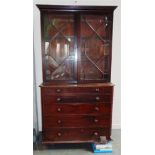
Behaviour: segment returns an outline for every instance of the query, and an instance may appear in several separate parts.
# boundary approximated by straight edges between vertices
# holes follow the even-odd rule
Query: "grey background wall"
[[[40,14],[39,9],[34,5],[36,4],[61,5],[113,5],[118,6],[114,13],[113,34],[113,46],[112,67],[112,77],[111,82],[115,84],[114,98],[113,101],[113,111],[112,128],[118,129],[121,128],[121,76],[121,61],[120,36],[120,32],[121,27],[120,22],[121,24],[120,9],[121,5],[120,4],[120,0],[68,0],[59,0],[61,1],[55,0],[34,0],[33,7],[33,18],[34,28],[33,26],[34,34],[34,87],[34,103],[33,108],[34,112],[33,119],[33,126],[39,130],[40,132],[42,128],[41,117],[41,107],[40,90],[39,86],[42,82],[42,75],[41,44],[41,38],[40,33],[41,35],[40,28]]]

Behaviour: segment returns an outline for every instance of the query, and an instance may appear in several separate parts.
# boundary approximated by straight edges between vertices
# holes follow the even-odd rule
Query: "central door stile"
[[[80,30],[81,26],[80,25],[80,17],[81,19],[80,13],[75,13],[75,26],[76,32],[75,30],[76,34],[76,42],[75,40],[76,44],[76,52],[77,56],[76,54],[77,58],[76,56],[77,60],[77,65],[76,63],[77,71],[77,75],[76,73],[77,77],[77,83],[81,82],[80,81],[80,69],[81,63],[80,65],[81,61],[81,50],[80,35]]]

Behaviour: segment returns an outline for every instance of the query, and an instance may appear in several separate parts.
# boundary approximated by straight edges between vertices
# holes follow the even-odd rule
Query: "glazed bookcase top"
[[[43,76],[43,80],[44,84],[73,83],[100,83],[110,82],[111,74],[112,45],[112,37],[113,15],[113,10],[117,7],[113,6],[98,6],[94,7],[90,6],[61,6],[41,5],[37,5],[41,12],[41,27],[42,49],[42,56]],[[93,13],[96,12],[96,14]]]

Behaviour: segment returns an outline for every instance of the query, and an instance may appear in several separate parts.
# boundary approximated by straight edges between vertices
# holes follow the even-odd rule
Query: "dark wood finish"
[[[54,114],[63,115],[67,114],[71,115],[72,113],[72,115],[76,114],[85,115],[95,115],[99,113],[109,114],[111,112],[112,104],[110,103],[92,103],[94,104],[87,103],[71,104],[73,103],[67,104],[58,104],[52,105],[54,104],[46,102],[44,103],[43,104],[43,109],[42,107],[43,113],[43,115],[46,116],[52,116]]]
[[[109,89],[109,87],[113,87],[115,85],[111,83],[92,83],[78,84],[71,84],[73,85],[65,84],[61,84],[57,85],[53,84],[52,85],[48,83],[43,84],[45,83],[41,84],[40,87],[43,88],[61,88],[59,87],[64,88],[62,87],[66,88],[73,87],[73,89],[77,87],[82,88],[80,89],[87,88],[87,86],[89,90],[92,86],[93,88],[96,87],[94,88],[98,87],[96,88],[101,87],[103,88],[104,86],[104,89]]]
[[[107,128],[106,135],[107,138],[110,138],[111,132],[112,109],[113,87],[114,86],[110,83],[105,83],[101,84],[97,83],[99,84],[88,84],[66,85],[41,85],[42,99],[42,110],[43,120],[42,118],[43,126],[43,131],[47,134],[46,131],[52,130],[56,127],[59,131],[59,128],[63,128],[61,130],[68,128],[68,130],[75,130],[78,128],[88,127],[89,128]],[[45,142],[53,143],[55,142],[53,138],[51,138],[51,142],[50,142],[46,136],[44,137],[44,133],[43,136],[44,143]],[[60,139],[60,141],[57,138],[56,143],[57,143],[62,141],[62,139],[67,142],[68,141],[69,142],[70,140],[67,140],[64,135]],[[71,142],[77,142],[76,139]],[[99,96],[99,100],[95,98]],[[93,141],[95,141],[96,140],[89,138]],[[61,100],[57,101],[60,97]],[[84,140],[88,141],[90,140],[86,139]],[[55,135],[51,135],[50,137],[54,136]],[[107,99],[108,100],[103,100],[103,99]],[[82,138],[81,141],[83,141]],[[78,134],[77,137],[79,136]]]
[[[110,103],[108,102],[112,102],[112,96],[110,95],[100,95],[96,94],[98,95],[94,94],[90,95],[91,94],[61,94],[59,95],[47,95],[44,97],[44,101],[48,103],[55,103],[59,104],[68,103],[82,103],[86,102],[90,103],[94,102],[93,103],[95,102],[98,103],[106,102]]]
[[[114,84],[110,83],[111,75],[112,44],[113,11],[117,6],[61,6],[41,5],[37,5],[41,12],[41,26],[42,54],[43,84],[40,85],[41,91],[42,113],[43,138],[42,143],[72,143],[95,142],[99,143],[101,138],[105,136],[110,141],[112,117],[113,93]]]
[[[104,128],[53,128],[53,129],[43,132],[43,139],[44,143],[62,143],[71,142],[69,143],[76,142],[83,142],[81,141],[88,142],[92,142],[94,141],[99,142],[100,140],[100,135],[104,136],[108,135],[107,132],[108,129]]]
[[[61,5],[63,6],[59,5],[43,5],[37,4],[37,6],[42,12],[42,10],[45,11],[53,12],[53,11],[57,12],[61,12],[63,11],[68,12],[66,11],[75,12],[81,12],[79,13],[83,12],[90,13],[94,12],[97,13],[97,12],[106,13],[108,12],[109,13],[113,12],[117,7],[118,6],[82,6],[76,5],[78,6],[74,5],[75,6],[71,5]]]
[[[117,7],[113,6],[101,7],[82,6],[84,7],[76,6],[55,6],[37,5],[41,11],[41,22],[42,30],[41,28],[42,48],[43,76],[43,82],[51,84],[74,83],[83,83],[110,82],[111,74],[111,64],[112,30],[113,10]],[[85,23],[87,24],[86,30],[90,30],[87,32],[85,32],[86,36],[83,36],[82,30],[83,28],[80,24],[84,17],[86,17]],[[83,47],[81,37],[85,37],[88,39],[84,39],[88,45],[87,47]],[[101,60],[95,58],[97,55],[96,52],[101,53]],[[48,43],[48,54],[45,54],[46,43]],[[68,22],[74,23],[73,27],[67,26]],[[103,55],[104,49],[105,51],[109,50],[108,55]],[[55,56],[56,54],[61,55],[58,60]],[[108,49],[105,49],[106,43],[108,40]],[[65,54],[67,49],[68,53],[68,56]],[[67,56],[65,56],[62,60],[62,54]],[[93,46],[88,50],[89,45]],[[74,47],[74,52],[70,49]],[[98,30],[102,28],[102,31],[98,31]],[[44,35],[48,33],[48,37]],[[71,41],[74,45],[70,45]],[[91,37],[96,36],[96,39]],[[85,54],[82,52],[87,51]],[[93,60],[93,56],[95,59]],[[107,68],[105,71],[105,67]],[[90,24],[89,19],[91,22]],[[96,13],[93,12],[96,11]]]
[[[109,123],[110,116],[107,114],[103,114],[105,115],[93,115],[95,116],[89,115],[62,115],[64,116],[60,115],[54,115],[49,117],[45,117],[43,118],[45,123],[44,124],[43,129],[47,129],[45,130],[51,129],[57,127],[66,127],[70,128],[74,127],[77,128],[81,127],[86,126],[89,128],[94,127],[100,127],[105,126],[103,127],[108,127]]]
[[[77,93],[92,93],[106,95],[110,95],[112,93],[113,87],[102,87],[101,85],[99,86],[95,85],[93,86],[92,84],[92,87],[87,87],[87,85],[83,85],[86,87],[80,87],[80,85],[76,86],[78,87],[74,86],[76,87],[65,87],[61,86],[61,88],[57,86],[53,87],[55,86],[51,87],[45,87],[46,89],[43,88],[42,90],[48,95],[52,95],[53,94],[57,95],[66,93],[70,93],[70,92],[72,93],[73,91]]]

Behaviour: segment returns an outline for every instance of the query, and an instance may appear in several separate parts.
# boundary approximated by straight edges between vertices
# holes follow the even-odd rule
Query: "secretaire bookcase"
[[[42,143],[76,143],[89,142],[100,143],[103,137],[110,141],[111,132],[112,116],[113,94],[113,85],[110,81],[111,77],[112,43],[113,13],[115,6],[57,6],[45,5],[37,5],[41,13],[41,37],[42,59],[43,82],[40,86],[41,90],[42,118]]]

